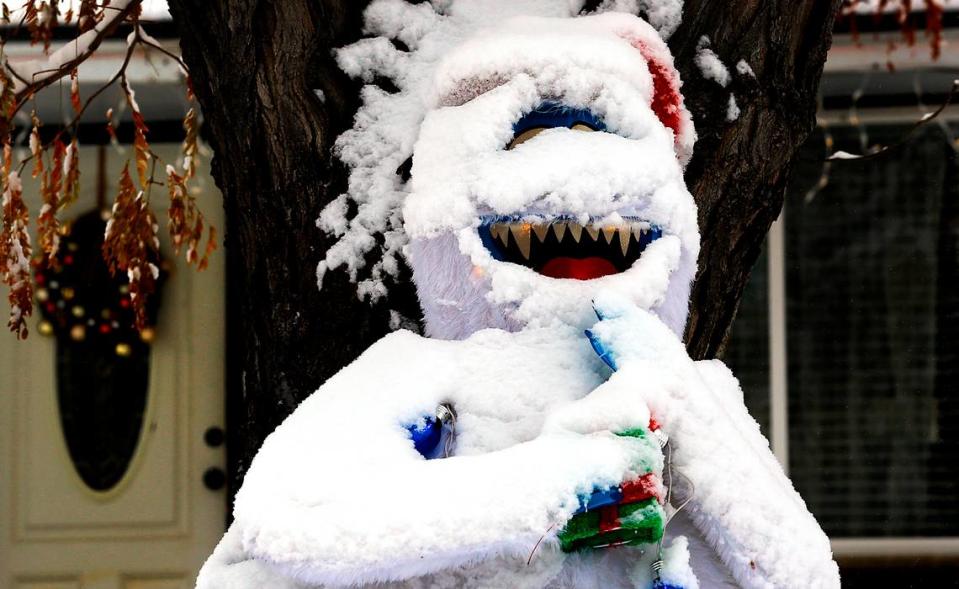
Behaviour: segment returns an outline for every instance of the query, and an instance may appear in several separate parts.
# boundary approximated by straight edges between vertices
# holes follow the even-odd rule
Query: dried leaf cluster
[[[75,14],[73,8],[77,3],[64,0],[26,0],[20,8],[11,11],[5,2],[1,4],[4,23],[11,24],[11,18],[19,18],[17,25],[0,34],[0,137],[4,153],[2,176],[3,199],[0,257],[3,281],[10,287],[10,328],[19,338],[28,335],[26,320],[33,312],[32,263],[50,263],[57,253],[61,231],[59,213],[79,198],[79,147],[75,133],[92,100],[117,83],[133,120],[133,176],[129,160],[120,177],[104,238],[103,256],[112,273],[125,273],[130,283],[130,297],[138,328],[146,326],[146,301],[156,288],[159,254],[158,222],[150,207],[151,188],[164,184],[154,176],[160,160],[149,144],[149,130],[125,71],[137,51],[158,51],[177,61],[186,76],[188,100],[193,106],[184,117],[185,136],[180,167],[165,164],[165,179],[170,199],[168,229],[177,254],[185,247],[187,263],[203,270],[216,246],[216,230],[207,222],[191,192],[190,180],[195,176],[199,153],[199,120],[185,64],[143,31],[140,22],[140,0],[81,0]],[[13,159],[14,116],[42,89],[57,80],[69,77],[72,119],[44,143],[41,122],[35,111],[31,116],[31,128],[28,138],[29,155],[17,164]],[[42,45],[44,54],[51,60],[62,52],[49,53],[55,27],[76,22],[79,34],[93,30],[94,39],[81,47],[78,37],[76,53],[27,77],[5,58],[2,50],[12,30],[27,29],[32,44]],[[123,64],[110,80],[84,100],[80,96],[79,64],[93,54],[100,42],[124,22],[133,26]],[[29,163],[31,176],[39,181],[41,205],[36,218],[39,260],[33,262],[29,232],[30,216],[22,194],[21,174]],[[107,110],[107,133],[116,141],[112,109]]]
[[[31,274],[31,263],[32,247],[28,230],[29,216],[22,197],[22,185],[18,171],[14,170],[12,164],[12,151],[8,143],[3,149],[2,200],[2,229],[0,229],[0,275],[9,289],[8,296],[11,308],[8,326],[20,339],[27,337],[28,329],[25,319],[33,314],[33,290]]]
[[[129,163],[121,173],[118,193],[106,226],[103,248],[104,256],[112,272],[125,271],[128,277],[130,288],[129,293],[138,328],[146,327],[146,313],[144,297],[154,292],[160,269],[156,264],[159,254],[158,224],[143,191],[136,188],[129,172]]]
[[[57,0],[25,0],[20,7],[21,14],[18,25],[29,32],[32,44],[43,44],[45,51],[48,51],[53,37],[53,31],[58,26],[76,23],[79,34],[90,30],[102,17],[104,5],[96,0],[80,0],[78,7],[75,2],[64,2]],[[3,2],[0,23],[7,25],[12,24],[13,13],[7,4]],[[61,4],[66,4],[66,11],[62,10]]]
[[[942,0],[879,0],[876,4],[874,16],[878,20],[885,14],[892,12],[895,16],[902,32],[903,39],[909,46],[913,46],[916,42],[917,21],[914,17],[914,10],[921,9],[924,19],[923,28],[929,43],[932,59],[936,60],[940,57],[942,48],[943,14]],[[844,0],[842,14],[849,19],[853,35],[858,39],[859,33],[854,15],[865,0]],[[895,49],[896,43],[890,40],[888,48],[890,52]],[[894,67],[890,62],[889,67]]]
[[[171,164],[166,167],[168,192],[170,204],[168,211],[168,226],[177,255],[186,244],[186,260],[188,264],[195,264],[200,271],[206,268],[211,254],[216,248],[216,229],[208,225],[193,196],[190,192],[188,181],[195,175],[198,152],[198,125],[196,110],[191,108],[184,120],[186,136],[182,146],[183,158],[183,174],[178,173]],[[208,226],[207,239],[201,255],[199,248],[204,233]]]

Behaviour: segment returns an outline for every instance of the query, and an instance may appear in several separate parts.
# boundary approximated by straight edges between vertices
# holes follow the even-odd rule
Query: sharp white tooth
[[[623,256],[626,256],[628,249],[630,241],[631,233],[625,227],[619,231],[619,238],[621,249]]]
[[[507,243],[508,230],[506,225],[499,223],[494,223],[490,229],[491,236],[496,240],[500,240],[505,247]]]
[[[580,241],[583,229],[583,226],[578,223],[570,222],[568,226],[570,233],[576,243],[579,243]]]
[[[561,243],[566,232],[567,226],[567,222],[559,222],[552,225],[553,229],[558,241]]]
[[[510,224],[510,231],[522,254],[528,260],[530,255],[531,241],[530,237],[531,231],[530,224],[522,224]]]
[[[632,234],[638,242],[640,241],[644,232],[645,232],[645,227],[641,225],[632,225]]]
[[[614,226],[607,226],[602,229],[602,232],[606,240],[607,244],[611,244],[615,234],[616,234],[617,228]]]
[[[590,237],[595,241],[598,239],[600,233],[600,229],[592,225],[588,227],[587,226],[586,230]]]
[[[532,225],[532,229],[534,233],[540,242],[540,243],[544,242],[548,233],[550,225],[547,223],[537,223]]]

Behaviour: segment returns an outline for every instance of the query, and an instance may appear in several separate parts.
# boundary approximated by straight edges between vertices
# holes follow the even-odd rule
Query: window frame
[[[786,275],[785,226],[788,220],[782,211],[771,227],[767,239],[767,247],[769,342],[769,438],[771,449],[785,471],[789,476],[789,413]],[[830,538],[835,558],[846,560],[854,560],[876,558],[944,558],[953,559],[959,557],[959,537],[854,537]],[[914,107],[889,107],[854,110],[822,111],[816,116],[819,126],[845,126],[863,123],[880,124],[912,123],[919,119],[925,112],[934,110],[936,106],[919,110]],[[954,124],[959,123],[959,105],[951,105],[938,116],[942,121]]]

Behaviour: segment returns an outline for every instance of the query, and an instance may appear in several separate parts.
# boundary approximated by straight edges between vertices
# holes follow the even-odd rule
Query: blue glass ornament
[[[426,416],[421,420],[406,426],[414,445],[415,449],[426,458],[430,458],[432,456],[440,442],[442,434],[442,423],[434,417]]]

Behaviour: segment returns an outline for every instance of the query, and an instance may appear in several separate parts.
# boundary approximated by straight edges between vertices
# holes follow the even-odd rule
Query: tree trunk
[[[361,303],[343,274],[329,275],[322,293],[317,287],[315,271],[328,242],[314,222],[324,205],[344,190],[346,173],[331,155],[332,140],[350,124],[358,102],[357,89],[335,67],[329,49],[351,42],[360,35],[362,4],[351,0],[315,2],[304,0],[261,2],[253,0],[170,0],[169,4],[180,34],[183,57],[188,65],[213,149],[212,174],[223,194],[226,219],[227,293],[227,406],[229,479],[234,493],[250,461],[264,439],[310,392],[388,331],[385,312]],[[313,89],[323,90],[323,101]]]
[[[697,201],[702,244],[697,278],[692,292],[690,317],[686,334],[687,346],[694,359],[711,358],[721,355],[743,291],[769,228],[781,211],[787,180],[796,152],[815,125],[816,99],[819,83],[841,0],[741,0],[735,1],[685,0],[683,22],[669,42],[684,83],[683,93],[699,134],[694,156],[686,172],[686,183]],[[705,77],[694,62],[702,36],[708,37],[711,48],[729,68],[733,79],[727,87]],[[735,121],[726,120],[731,93],[742,111]],[[735,71],[740,59],[750,66],[756,77]]]
[[[263,439],[305,396],[389,330],[386,310],[361,303],[342,273],[329,273],[320,292],[316,287],[315,268],[329,242],[314,224],[322,207],[345,189],[346,172],[329,152],[333,139],[352,122],[359,89],[336,69],[329,51],[360,37],[363,3],[349,0],[286,0],[268,3],[251,0],[169,0],[181,37],[181,46],[215,154],[211,171],[223,195],[226,214],[229,467],[233,492]],[[704,243],[688,332],[689,349],[695,357],[709,357],[721,351],[743,288],[767,230],[781,208],[788,170],[794,153],[812,127],[817,88],[839,0],[686,0],[685,20],[670,42],[685,82],[684,93],[695,117],[700,139],[686,178],[697,200]],[[756,73],[756,79],[736,74],[728,89],[705,79],[693,63],[700,36],[708,35],[716,52],[729,65],[744,58]],[[743,112],[734,123],[724,120],[730,91],[734,92]],[[416,303],[406,283],[391,293],[408,310]]]

